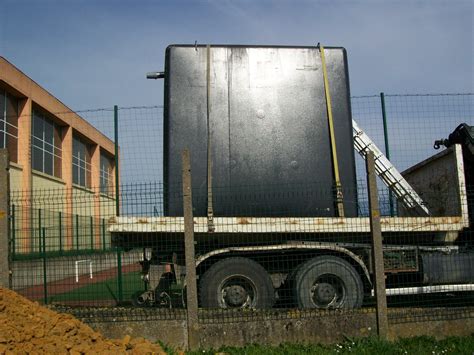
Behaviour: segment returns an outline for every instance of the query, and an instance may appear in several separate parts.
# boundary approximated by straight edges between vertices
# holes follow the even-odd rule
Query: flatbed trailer
[[[470,125],[460,125],[447,140],[436,142],[449,148],[400,173],[352,118],[346,52],[344,48],[261,46],[196,45],[172,45],[167,48],[165,62],[164,83],[163,177],[166,189],[162,200],[166,217],[112,217],[108,226],[113,246],[129,249],[143,248],[142,274],[148,288],[134,296],[133,302],[138,305],[174,306],[178,304],[184,288],[185,272],[183,201],[180,192],[182,166],[179,158],[183,149],[191,150],[192,185],[199,188],[200,194],[192,206],[198,217],[193,219],[200,306],[207,308],[269,308],[275,305],[309,308],[358,308],[374,291],[369,218],[359,217],[354,149],[365,159],[368,150],[373,153],[376,173],[397,200],[398,217],[382,217],[383,254],[388,294],[403,294],[471,290],[474,283],[474,244],[468,230],[472,230],[472,192],[466,190],[466,178],[473,185],[474,134]],[[254,210],[254,215],[242,215],[249,202],[241,197],[243,186],[252,186],[254,194],[271,182],[271,198],[265,201],[269,211]],[[286,187],[295,183],[311,184],[316,181],[323,196],[293,194]],[[228,188],[226,197],[216,186]],[[282,191],[284,198],[275,197]]]
[[[364,299],[372,294],[373,272],[372,268],[369,217],[213,217],[213,231],[209,231],[207,217],[194,217],[194,226],[197,274],[200,282],[200,302],[203,307],[270,307],[292,289],[289,303],[304,308],[322,308],[359,307]],[[459,235],[469,228],[468,206],[464,166],[461,145],[454,146],[414,166],[402,174],[415,186],[434,215],[423,217],[381,217],[381,225],[384,241],[383,251],[388,295],[468,291],[474,290],[474,254],[470,248],[457,243]],[[169,289],[171,283],[184,285],[184,217],[111,217],[108,226],[113,245],[125,248],[144,248],[143,277],[148,284],[148,291],[135,295],[134,303],[138,305],[171,306],[177,303]],[[305,271],[324,267],[332,264],[338,285],[327,283],[319,293],[327,296],[315,296],[315,291],[303,291]],[[234,284],[218,285],[214,280],[219,279],[236,280]],[[239,274],[239,267],[248,283],[242,286]],[[410,276],[410,282],[399,283],[401,277]],[[442,186],[432,183],[439,180],[451,182]],[[222,268],[229,270],[230,275],[222,275]],[[338,294],[338,289],[345,289],[344,294]],[[264,295],[257,299],[252,294]],[[438,190],[430,191],[435,185]],[[262,285],[257,285],[263,278]]]
[[[224,234],[303,234],[311,233],[315,234],[370,233],[370,222],[368,217],[354,217],[350,218],[338,217],[304,217],[300,218],[292,217],[214,217],[214,228],[213,235]],[[469,226],[467,218],[460,216],[448,216],[444,217],[381,217],[382,233],[397,233],[404,232],[429,233],[458,232]],[[138,234],[142,233],[153,234],[157,237],[162,233],[183,235],[184,231],[184,217],[114,217],[109,220],[108,231],[114,234],[131,233]],[[199,234],[208,234],[208,221],[206,217],[194,217],[194,233]]]

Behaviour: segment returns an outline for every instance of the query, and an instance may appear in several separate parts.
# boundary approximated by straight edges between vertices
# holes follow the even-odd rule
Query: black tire
[[[131,299],[132,303],[133,306],[138,307],[149,307],[152,305],[151,304],[148,299],[144,298],[143,295],[147,292],[145,291],[138,291],[133,294]]]
[[[269,275],[261,265],[250,259],[239,257],[232,257],[217,262],[208,269],[201,278],[200,285],[200,298],[201,306],[207,308],[271,308],[275,301],[275,294],[272,282]]]
[[[361,307],[363,301],[364,293],[363,284],[359,274],[350,263],[340,258],[333,256],[320,256],[309,260],[298,267],[295,273],[292,281],[293,285],[293,294],[297,303],[300,308],[314,308],[331,309],[342,308],[349,309]]]

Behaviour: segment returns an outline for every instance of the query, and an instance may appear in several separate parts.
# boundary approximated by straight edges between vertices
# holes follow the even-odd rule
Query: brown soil
[[[142,338],[131,339],[128,335],[120,340],[113,340],[107,339],[91,328],[70,315],[57,313],[25,298],[10,290],[0,287],[0,354],[115,354],[166,354],[160,346]]]

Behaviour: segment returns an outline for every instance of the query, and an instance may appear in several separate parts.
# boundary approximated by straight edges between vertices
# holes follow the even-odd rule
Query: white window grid
[[[88,147],[87,144],[82,141],[79,138],[75,137],[73,138],[85,148],[83,153],[82,150],[78,150],[74,149],[73,151],[72,162],[73,168],[76,167],[78,174],[78,179],[75,183],[85,187],[91,187],[90,181],[91,163],[87,159],[87,151]],[[81,178],[84,178],[85,185],[80,184]]]
[[[100,191],[105,194],[110,195],[112,194],[112,190],[111,192],[112,186],[113,176],[112,169],[110,165],[110,163],[107,157],[103,157],[102,159],[107,159],[105,164],[102,160],[101,162],[100,169]]]
[[[32,139],[32,146],[37,148],[41,150],[42,155],[42,159],[41,163],[42,167],[41,172],[45,173],[45,158],[46,154],[53,154],[52,176],[56,176],[55,165],[56,158],[61,162],[62,149],[58,146],[56,144],[54,136],[55,136],[55,132],[58,128],[56,124],[44,116],[34,111],[34,115],[42,120],[48,122],[53,126],[52,139],[52,144],[46,141],[45,134],[44,124],[43,123],[42,137],[35,136],[34,133],[31,135]],[[45,148],[47,147],[51,148],[51,151]]]
[[[15,129],[17,133],[18,131],[18,126],[12,124],[8,122],[7,111],[7,93],[8,92],[4,91],[2,93],[4,97],[4,109],[0,118],[1,122],[2,122],[0,126],[0,132],[3,136],[3,146],[0,148],[6,148],[7,146],[7,141],[8,137],[11,137],[17,140],[19,135],[15,135],[11,133],[9,133],[7,127],[11,127]]]

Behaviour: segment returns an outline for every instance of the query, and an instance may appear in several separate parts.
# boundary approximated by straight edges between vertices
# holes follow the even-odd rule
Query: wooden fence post
[[[369,213],[371,237],[373,268],[375,276],[376,317],[377,321],[377,328],[378,336],[383,339],[387,339],[388,335],[388,322],[385,281],[382,238],[377,186],[376,179],[374,155],[372,151],[367,151],[366,156],[367,183],[368,187],[369,203]]]
[[[182,169],[183,191],[184,228],[185,246],[186,281],[187,316],[188,338],[188,348],[195,351],[199,346],[199,337],[198,333],[199,329],[198,314],[197,286],[196,279],[196,268],[194,242],[194,226],[192,200],[191,168],[190,163],[190,155],[189,150],[185,149],[182,153]]]

